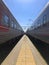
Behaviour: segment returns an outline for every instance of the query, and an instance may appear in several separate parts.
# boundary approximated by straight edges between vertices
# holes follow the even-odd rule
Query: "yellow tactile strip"
[[[16,64],[17,65],[36,65],[35,62],[34,58],[32,54],[32,52],[28,44],[28,42],[27,44],[25,40],[22,45],[22,47],[19,54]]]

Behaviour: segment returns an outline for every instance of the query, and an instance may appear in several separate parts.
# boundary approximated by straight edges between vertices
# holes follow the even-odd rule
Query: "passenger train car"
[[[49,43],[49,1],[44,8],[38,16],[34,22],[34,24],[32,24],[32,26],[27,30],[27,34],[32,36],[33,37],[34,37],[43,41],[47,43]]]
[[[6,6],[2,0],[0,0],[0,44],[5,42],[20,35],[24,35],[22,34],[24,33],[21,27],[16,20],[9,10]]]

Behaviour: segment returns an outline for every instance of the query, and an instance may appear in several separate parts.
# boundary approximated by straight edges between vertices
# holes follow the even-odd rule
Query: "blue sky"
[[[14,16],[21,26],[27,26],[27,27],[31,25],[36,18],[40,12],[44,7],[49,0],[3,0],[7,6]]]

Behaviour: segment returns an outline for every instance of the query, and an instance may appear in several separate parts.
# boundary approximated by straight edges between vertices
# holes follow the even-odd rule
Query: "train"
[[[49,43],[49,1],[45,6],[37,17],[33,22],[33,23],[29,29],[28,27],[27,33],[26,31],[27,35],[29,35],[42,41],[46,43]]]
[[[2,0],[0,0],[0,44],[1,44],[7,41],[16,37],[24,34],[24,32],[20,25],[12,14],[6,5]]]

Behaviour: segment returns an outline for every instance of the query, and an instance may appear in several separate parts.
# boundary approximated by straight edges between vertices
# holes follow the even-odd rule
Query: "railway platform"
[[[37,49],[31,41],[25,34],[15,46],[6,58],[2,63],[1,65],[48,65],[46,62]]]

